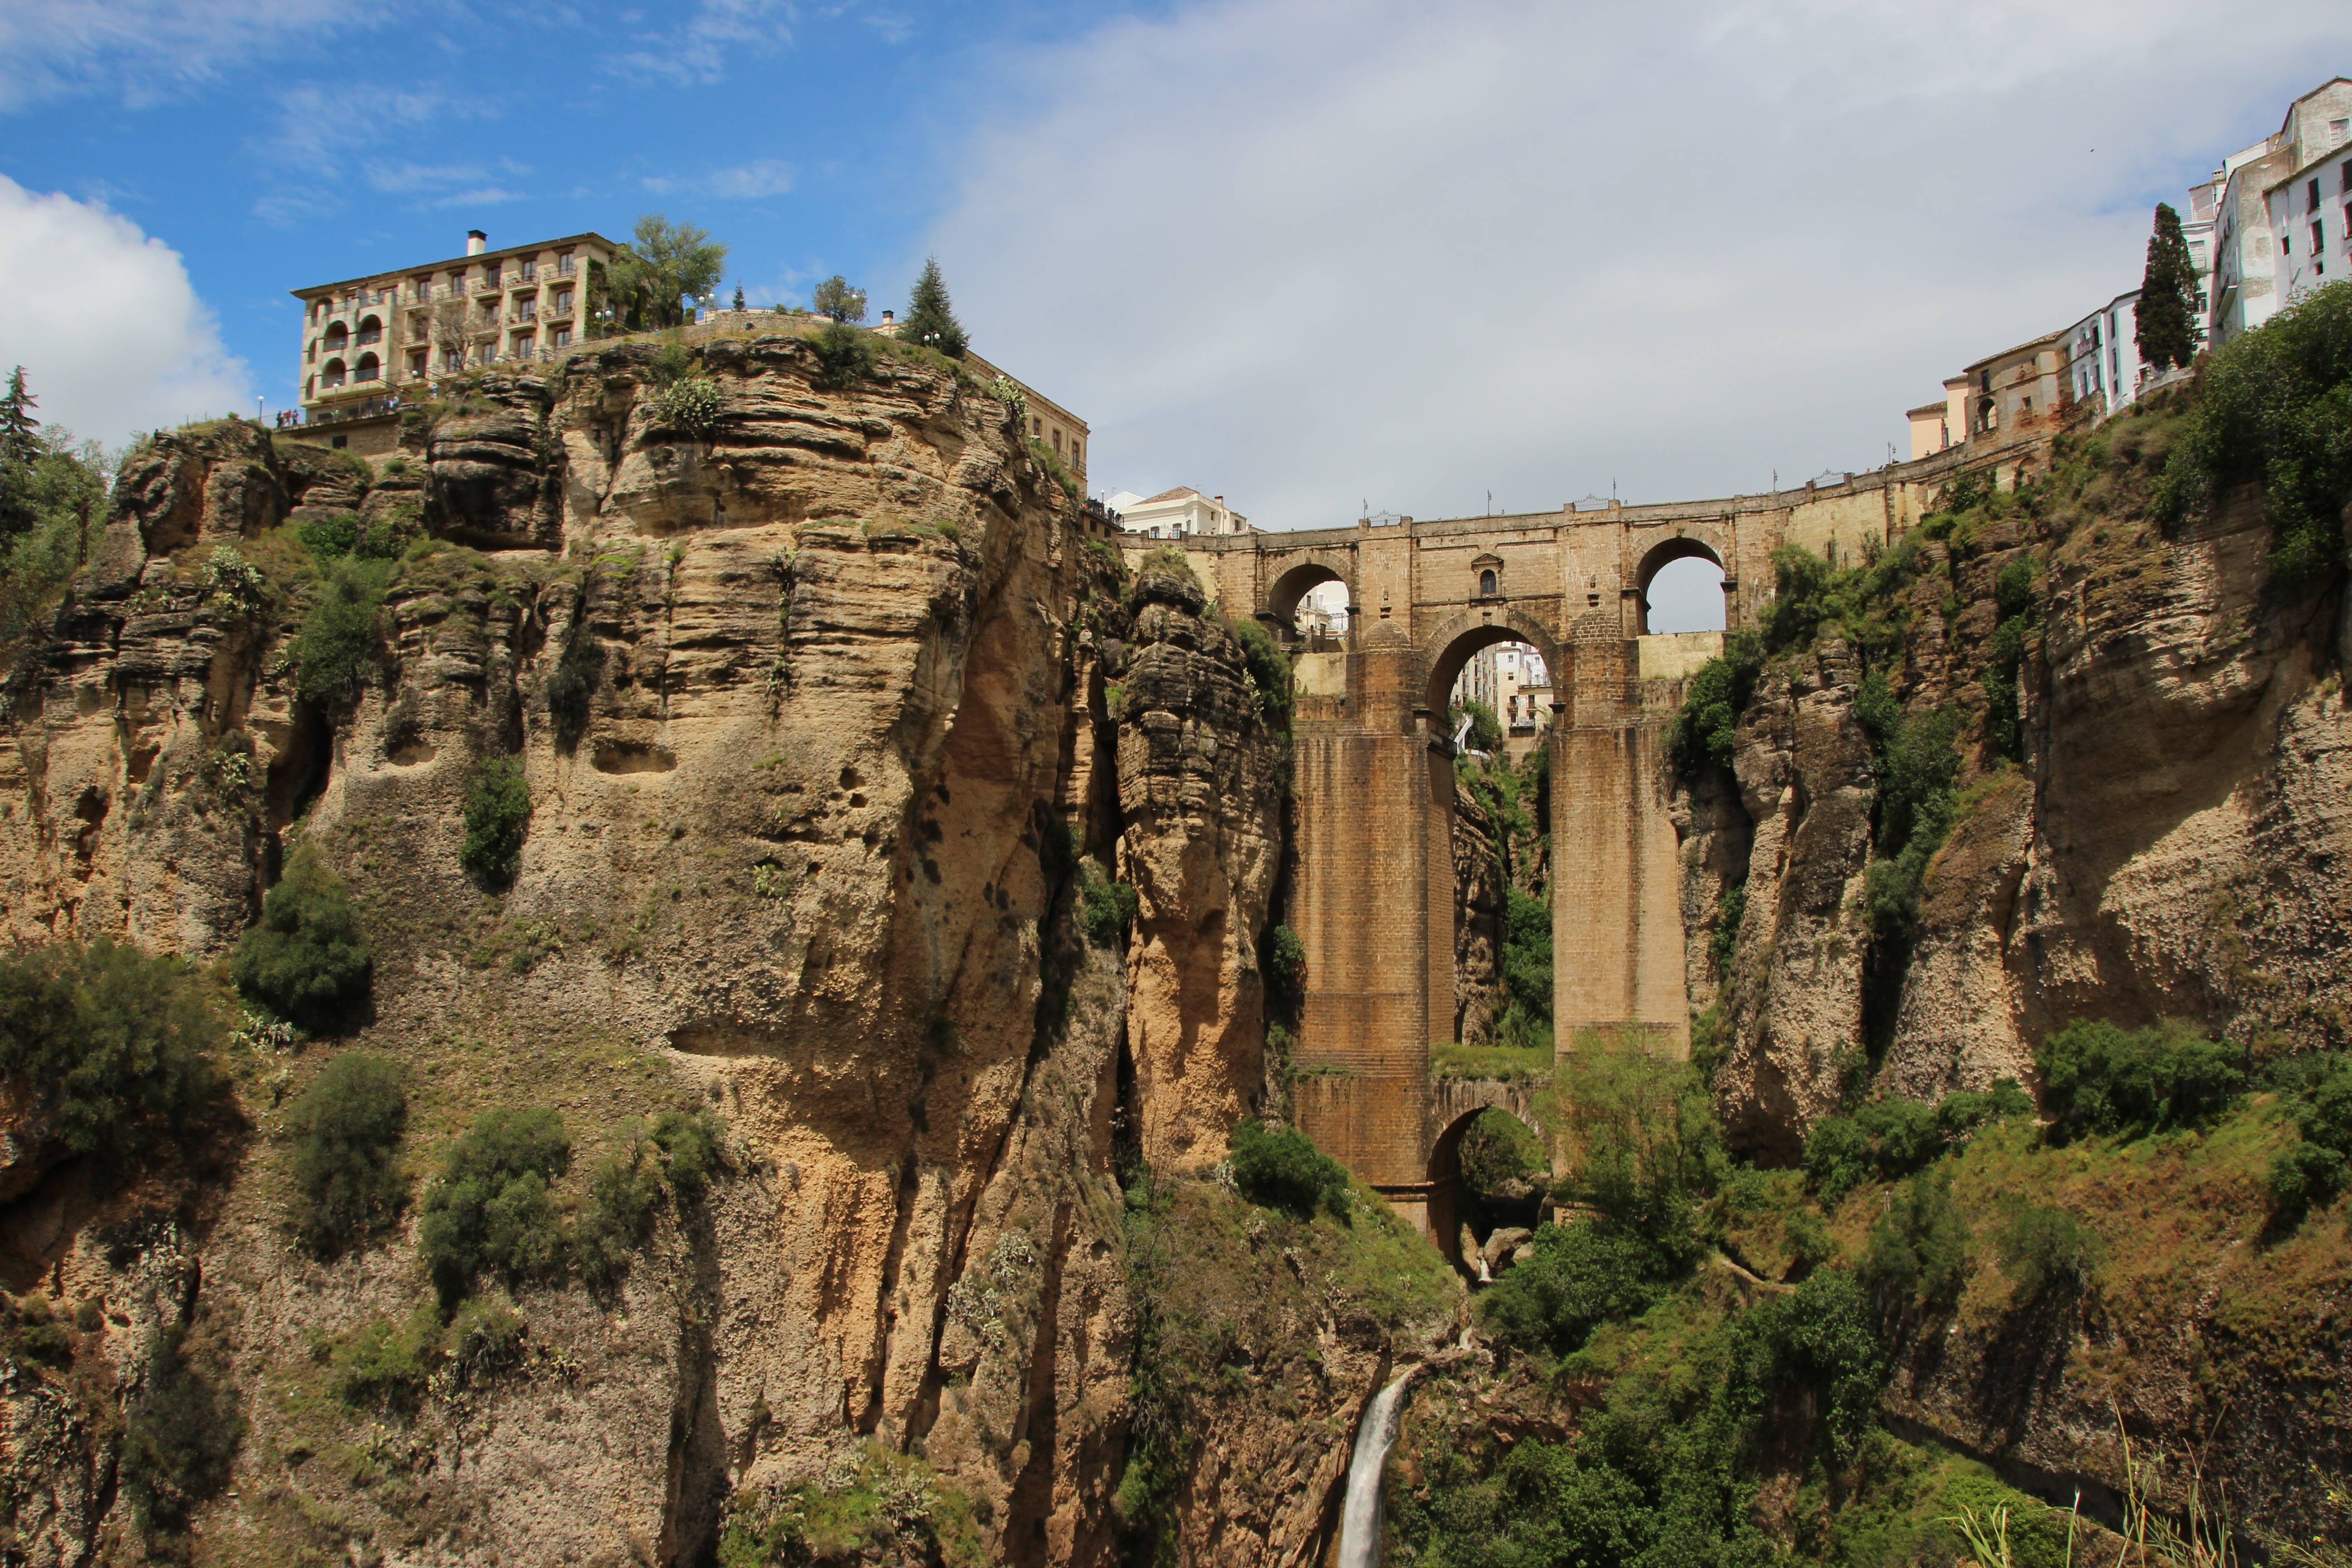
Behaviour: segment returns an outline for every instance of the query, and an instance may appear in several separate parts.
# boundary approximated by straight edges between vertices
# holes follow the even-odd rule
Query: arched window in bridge
[[[1479,590],[1481,596],[1494,597],[1498,592],[1496,573],[1491,569],[1481,570],[1479,577]]]

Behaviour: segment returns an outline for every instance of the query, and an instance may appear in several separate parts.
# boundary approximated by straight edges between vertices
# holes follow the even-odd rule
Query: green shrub
[[[664,389],[655,400],[654,416],[658,427],[705,437],[716,428],[724,405],[724,398],[717,384],[705,376],[689,376],[677,380]]]
[[[1706,1239],[1700,1206],[1726,1171],[1726,1163],[1706,1080],[1690,1064],[1657,1058],[1633,1045],[1585,1037],[1563,1058],[1555,1095],[1559,1120],[1549,1123],[1577,1152],[1560,1190],[1641,1236],[1682,1264],[1695,1258]]]
[[[2347,1158],[2352,1158],[2352,1064],[2337,1057],[2307,1068],[2288,1101],[2300,1138],[2277,1156],[2270,1174],[2270,1184],[2279,1219],[2286,1225],[2298,1224],[2309,1210],[2330,1205],[2352,1179]]]
[[[1823,1119],[1809,1136],[1801,1160],[1810,1183],[1824,1203],[1832,1205],[1864,1182],[1906,1176],[1961,1144],[1987,1123],[2032,1114],[2033,1103],[2014,1079],[2003,1079],[1987,1092],[1957,1091],[1932,1107],[1901,1098],[1868,1102],[1848,1114]]]
[[[242,936],[230,967],[234,982],[247,997],[306,1029],[327,1033],[369,993],[372,962],[348,889],[309,845],[299,847],[280,882],[265,898],[262,919]]]
[[[1843,1270],[1824,1269],[1812,1273],[1790,1293],[1761,1302],[1735,1323],[1736,1371],[1732,1384],[1734,1404],[1749,1424],[1761,1420],[1770,1409],[1775,1394],[1792,1380],[1818,1393],[1834,1458],[1843,1461],[1853,1456],[1873,1422],[1891,1368],[1885,1349],[1872,1330],[1865,1292],[1854,1276]]]
[[[1079,926],[1089,940],[1101,946],[1113,946],[1124,937],[1139,909],[1138,892],[1128,883],[1108,881],[1094,872],[1090,865],[1078,917]]]
[[[2013,1205],[1995,1235],[1996,1252],[2009,1275],[2025,1295],[2037,1297],[2063,1285],[2087,1282],[2102,1251],[2097,1237],[2064,1208],[2021,1203]]]
[[[120,1472],[138,1524],[152,1533],[173,1536],[184,1530],[194,1509],[226,1488],[244,1426],[234,1395],[184,1356],[184,1334],[175,1327],[159,1338],[142,1384],[126,1414]]]
[[[2054,1119],[2052,1133],[2060,1141],[2086,1134],[2140,1134],[2169,1129],[2204,1126],[2228,1107],[2245,1085],[2241,1052],[2175,1021],[2131,1032],[2105,1023],[2077,1020],[2047,1039],[2035,1058],[2043,1077],[2045,1101]]]
[[[2342,511],[2352,493],[2352,288],[2340,281],[2320,289],[2215,352],[2200,374],[2198,401],[2168,461],[2159,505],[2175,522],[2211,516],[2233,486],[2259,480],[2273,541],[2272,569],[2289,583],[2314,583],[2344,562]]]
[[[688,1112],[672,1110],[658,1114],[649,1135],[665,1158],[665,1173],[675,1194],[683,1201],[698,1200],[722,1164],[724,1127],[706,1110]]]
[[[186,963],[100,938],[87,944],[66,942],[0,954],[0,1075],[28,1089],[34,1101],[19,1128],[27,1134],[50,1119],[68,1149],[97,1160],[100,1173],[121,1174],[121,1165],[153,1131],[179,1137],[211,1108],[220,1085],[211,1059],[223,1034],[221,1022]]]
[[[381,1317],[364,1323],[335,1345],[331,1353],[331,1384],[337,1398],[352,1407],[381,1409],[403,1416],[413,1415],[422,1403],[441,1354],[441,1322],[436,1309],[429,1304],[418,1307],[403,1324]]]
[[[575,1219],[572,1240],[574,1262],[586,1286],[601,1295],[614,1289],[626,1271],[631,1256],[644,1239],[646,1225],[659,1195],[659,1182],[646,1166],[645,1143],[634,1135],[625,1152],[604,1155],[591,1173],[588,1197]]]
[[[1499,1192],[1509,1184],[1532,1177],[1549,1178],[1550,1162],[1542,1143],[1534,1131],[1510,1111],[1492,1107],[1477,1114],[1465,1131],[1456,1151],[1462,1183],[1470,1193],[1483,1198]]]
[[[1601,1323],[1637,1317],[1658,1301],[1679,1269],[1676,1258],[1630,1226],[1598,1217],[1566,1225],[1548,1224],[1537,1227],[1529,1251],[1477,1299],[1477,1314],[1486,1331],[1520,1349],[1562,1355],[1577,1351]]]
[[[1348,1174],[1340,1164],[1319,1150],[1305,1133],[1291,1126],[1270,1131],[1258,1118],[1246,1118],[1235,1126],[1231,1140],[1231,1169],[1236,1188],[1252,1203],[1284,1211],[1302,1219],[1310,1218],[1318,1207],[1337,1216],[1347,1216],[1352,1205]]]
[[[446,1335],[446,1352],[457,1383],[460,1387],[479,1383],[512,1366],[519,1359],[527,1329],[524,1320],[506,1302],[478,1298],[464,1302],[454,1314]]]
[[[835,321],[819,331],[810,342],[819,366],[815,384],[827,390],[845,391],[872,375],[877,359],[872,334]]]
[[[550,676],[545,688],[550,716],[559,747],[568,752],[575,748],[587,725],[593,697],[602,678],[605,658],[604,646],[590,627],[584,601],[575,615],[554,670]]]
[[[427,1193],[418,1233],[420,1258],[446,1303],[460,1299],[478,1271],[493,1268],[515,1281],[554,1276],[562,1266],[563,1237],[548,1185],[569,1167],[570,1142],[559,1113],[550,1108],[498,1109],[484,1111],[446,1154],[440,1179]]]
[[[1268,928],[1262,942],[1261,968],[1266,979],[1269,998],[1277,1011],[1289,1016],[1302,997],[1306,972],[1306,958],[1303,941],[1296,931],[1286,923],[1276,923]]]
[[[465,835],[459,856],[461,866],[496,886],[510,882],[516,872],[531,809],[523,758],[510,755],[483,759],[475,768],[463,810]]]
[[[46,1296],[37,1292],[25,1299],[16,1312],[16,1348],[31,1359],[57,1366],[70,1364],[77,1345],[67,1325],[58,1321]]]
[[[1722,655],[1710,659],[1687,679],[1673,738],[1676,764],[1687,774],[1707,765],[1728,773],[1732,766],[1737,719],[1748,701],[1766,658],[1760,638],[1753,632],[1740,631],[1727,636]]]
[[[344,560],[335,564],[296,637],[293,651],[299,668],[298,691],[305,700],[329,704],[344,697],[375,664],[383,648],[377,625],[387,572],[381,563]]]
[[[1253,617],[1237,622],[1235,628],[1249,683],[1259,702],[1261,713],[1269,723],[1280,727],[1287,725],[1293,704],[1293,684],[1289,658],[1266,626]]]
[[[407,1184],[396,1163],[407,1113],[403,1070],[391,1058],[353,1052],[333,1058],[290,1109],[288,1124],[293,1145],[291,1172],[297,1190],[292,1218],[304,1244],[325,1257],[362,1241],[391,1222],[405,1200]]]
[[[680,337],[667,337],[656,347],[649,367],[649,378],[657,388],[668,389],[693,373],[694,353]]]
[[[1728,983],[1746,907],[1748,886],[1745,880],[1725,887],[1719,899],[1717,921],[1709,944],[1710,959],[1719,983]]]
[[[1872,1226],[1860,1278],[1892,1312],[1904,1312],[1915,1305],[1934,1311],[1947,1310],[1956,1301],[1963,1285],[1973,1233],[1952,1194],[1952,1175],[1947,1169],[1926,1169],[1914,1175],[1908,1188],[1896,1194],[1886,1214]]]

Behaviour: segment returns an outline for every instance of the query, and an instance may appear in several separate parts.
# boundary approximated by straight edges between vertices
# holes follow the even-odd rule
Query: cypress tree
[[[906,319],[898,332],[899,341],[927,344],[951,358],[961,358],[968,346],[968,335],[953,315],[948,291],[936,259],[928,259],[910,297]]]
[[[2143,364],[2158,372],[2172,366],[2188,367],[2194,356],[2195,271],[2176,211],[2169,205],[2159,204],[2155,210],[2154,229],[2148,245],[2143,283],[2136,311],[2136,344]]]

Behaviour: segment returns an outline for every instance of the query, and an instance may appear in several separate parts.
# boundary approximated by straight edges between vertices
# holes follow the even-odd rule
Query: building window
[[[569,316],[572,311],[573,291],[568,288],[556,290],[552,299],[552,313],[561,316]]]
[[[416,314],[409,318],[408,322],[407,336],[413,341],[422,342],[429,336],[429,318],[422,314]]]
[[[317,354],[318,345],[317,340],[312,339],[306,350],[305,359],[306,363],[315,363]]]
[[[558,348],[568,346],[572,341],[572,331],[569,327],[560,326],[553,329],[550,335],[551,346]]]
[[[407,363],[407,374],[412,377],[422,377],[425,374],[427,355],[425,350],[418,349],[409,353]]]
[[[523,258],[520,264],[520,278],[527,282],[536,279],[537,274],[537,257],[533,256]]]
[[[512,316],[516,321],[530,321],[535,320],[537,300],[534,297],[519,295],[514,298]]]
[[[528,333],[516,333],[511,342],[511,352],[515,357],[527,359],[532,356],[535,342],[533,334]]]
[[[461,345],[452,344],[445,347],[444,361],[445,372],[453,374],[462,371],[464,363],[464,351]]]
[[[1479,593],[1482,597],[1492,597],[1497,595],[1497,580],[1496,572],[1491,569],[1481,570],[1479,576]]]
[[[1057,457],[1063,451],[1063,438],[1062,432],[1056,427],[1051,433],[1051,445]]]
[[[494,327],[499,322],[499,308],[498,300],[494,298],[483,300],[481,307],[481,322],[486,327]]]
[[[382,364],[374,353],[362,355],[353,372],[353,380],[360,382],[373,381],[379,378]]]
[[[1042,420],[1033,416],[1031,433],[1032,438],[1037,438],[1043,432]]]
[[[345,382],[345,366],[340,359],[332,359],[327,363],[320,377],[320,385],[330,389],[341,387]]]
[[[336,434],[330,437],[331,447],[335,449],[344,449],[348,447],[349,437],[344,434]]]
[[[1070,461],[1075,466],[1083,468],[1082,446],[1073,437],[1070,451]]]
[[[501,265],[498,263],[487,263],[483,269],[483,286],[488,289],[497,289],[501,287]]]
[[[2318,210],[2321,199],[2320,182],[2315,176],[2307,182],[2307,201],[2309,210],[2315,213]]]
[[[574,274],[575,265],[573,250],[566,249],[557,253],[557,270],[561,276],[570,277]]]
[[[383,335],[382,323],[378,318],[370,315],[361,322],[355,341],[362,345],[381,342]]]

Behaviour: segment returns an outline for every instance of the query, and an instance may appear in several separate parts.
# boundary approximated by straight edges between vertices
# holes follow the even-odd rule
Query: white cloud
[[[224,66],[234,67],[280,48],[313,46],[347,25],[368,25],[373,13],[352,0],[9,0],[0,7],[0,110],[78,90],[102,89],[137,104],[214,79]]]
[[[225,355],[212,314],[195,295],[178,254],[116,214],[61,195],[35,195],[0,174],[0,354],[24,366],[42,419],[66,425],[80,436],[119,444],[134,431],[170,426],[194,416],[250,411],[253,385],[245,364]]]
[[[2137,281],[2150,204],[2276,123],[2290,97],[2352,62],[2352,16],[2339,5],[2285,4],[2215,17],[2187,0],[1992,1],[1957,14],[1884,1],[1745,0],[1634,8],[1477,0],[1436,8],[1393,0],[1223,0],[1152,21],[1122,20],[999,72],[949,211],[930,236],[979,349],[1093,421],[1093,479],[1149,493],[1179,482],[1223,492],[1268,527],[1342,524],[1362,502],[1428,517],[1545,508],[1617,484],[1628,500],[1707,497],[1884,461],[1912,406],[1968,360],[2071,321]]]
[[[799,9],[789,0],[699,0],[682,26],[673,26],[667,13],[658,13],[662,29],[640,37],[642,47],[623,53],[614,59],[613,68],[629,75],[667,79],[679,84],[713,83],[722,79],[726,63],[790,46]]]
[[[655,195],[691,193],[724,199],[754,199],[785,194],[792,189],[797,174],[793,165],[778,160],[765,159],[735,167],[717,170],[697,176],[646,176],[640,179],[641,187]]]

